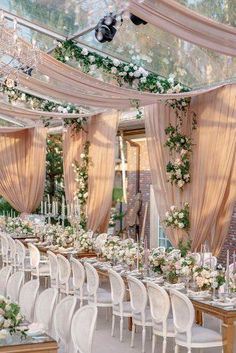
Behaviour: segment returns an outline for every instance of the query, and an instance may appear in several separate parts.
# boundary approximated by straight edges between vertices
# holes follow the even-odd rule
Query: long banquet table
[[[233,353],[234,341],[234,322],[236,322],[236,306],[232,307],[220,307],[206,300],[202,300],[198,299],[198,300],[190,298],[194,306],[196,314],[196,323],[202,325],[203,321],[202,317],[204,313],[208,314],[221,320],[222,320],[222,331],[224,343],[224,353]],[[79,258],[84,259],[96,256],[95,252],[85,253],[80,252],[72,255]],[[100,268],[96,268],[98,273],[102,277],[108,279],[108,271]],[[35,244],[39,247],[40,252],[45,253],[49,249],[45,247]],[[69,253],[60,253],[68,257]],[[129,329],[131,326],[131,322],[129,322]],[[25,245],[28,243],[22,240]],[[52,252],[59,253],[58,251],[54,251]]]
[[[224,345],[224,353],[233,353],[234,341],[234,322],[236,322],[236,306],[232,307],[220,307],[212,303],[208,300],[193,299],[189,298],[192,302],[195,309],[196,316],[195,316],[197,324],[202,325],[203,323],[203,313],[208,314],[221,320],[222,320],[222,330]],[[100,276],[108,278],[108,271],[103,269],[97,268],[97,271]],[[131,327],[131,323],[129,321],[129,327]]]
[[[57,342],[53,340],[53,339],[46,335],[44,335],[41,337],[28,337],[21,339],[19,335],[20,334],[12,334],[14,335],[9,335],[5,338],[4,339],[0,339],[0,353],[57,353],[58,347]]]

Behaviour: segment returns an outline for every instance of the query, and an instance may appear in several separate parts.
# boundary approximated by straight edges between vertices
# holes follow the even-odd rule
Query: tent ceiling
[[[178,79],[185,84],[194,88],[229,80],[236,79],[236,58],[229,57],[195,46],[150,25],[142,26],[134,26],[126,17],[124,23],[111,43],[101,44],[95,40],[93,31],[89,32],[103,15],[110,11],[120,11],[126,1],[114,0],[7,0],[0,0],[1,8],[35,24],[42,27],[42,31],[26,27],[22,25],[21,30],[23,37],[29,41],[35,39],[42,50],[49,51],[55,44],[53,37],[61,39],[75,35],[78,42],[90,48],[128,61],[132,61],[163,76],[167,76],[171,73],[175,73]],[[236,5],[235,0],[176,0],[182,4],[216,20],[236,26]]]

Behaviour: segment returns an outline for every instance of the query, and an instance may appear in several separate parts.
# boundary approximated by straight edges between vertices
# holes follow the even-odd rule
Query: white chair
[[[170,290],[171,302],[172,303],[173,317],[176,334],[175,339],[175,353],[178,353],[179,346],[187,348],[188,353],[192,353],[192,348],[204,349],[202,348],[223,347],[223,342],[221,334],[217,332],[207,328],[194,324],[195,320],[195,313],[193,305],[187,296],[175,290]]]
[[[177,259],[181,257],[181,251],[178,249],[172,249],[174,250],[170,251],[168,255],[173,258],[177,258]]]
[[[163,337],[163,345],[162,352],[166,353],[167,337],[175,337],[175,331],[174,327],[173,318],[168,317],[170,312],[170,301],[169,296],[165,290],[161,287],[154,283],[148,282],[147,284],[147,288],[150,306],[151,314],[153,322],[152,350],[152,353],[156,352],[155,351],[156,340],[156,336],[160,336]]]
[[[36,276],[39,280],[40,277],[49,277],[50,273],[49,272],[49,266],[47,263],[43,262],[40,261],[40,253],[37,247],[34,245],[30,243],[29,242],[28,246],[30,257],[31,275],[31,279]]]
[[[94,245],[95,249],[99,252],[100,252],[103,246],[106,242],[108,237],[108,234],[106,233],[102,233],[100,234],[95,238]]]
[[[51,250],[47,251],[47,252],[49,263],[50,282],[51,289],[52,288],[54,288],[59,289],[58,276],[58,266],[57,255],[55,255]]]
[[[129,301],[125,301],[125,296],[126,290],[124,282],[122,278],[118,273],[111,269],[108,270],[111,288],[112,308],[113,313],[112,320],[112,328],[111,335],[114,336],[115,320],[115,316],[121,317],[120,318],[120,341],[124,340],[123,339],[123,318],[126,317],[132,317],[132,311],[131,304]]]
[[[87,305],[80,308],[75,314],[72,320],[71,329],[71,333],[72,339],[76,352],[83,353],[91,353],[92,349],[92,345],[95,327],[97,316],[97,308],[94,306]]]
[[[87,287],[85,283],[85,270],[82,264],[78,259],[72,258],[71,261],[72,273],[73,277],[72,278],[74,291],[75,295],[79,298],[80,302],[80,307],[83,306],[83,301],[88,299],[87,291]]]
[[[4,266],[0,271],[0,295],[6,296],[6,289],[8,280],[12,271],[12,267],[10,266]]]
[[[25,272],[30,272],[31,270],[30,263],[30,259],[27,255],[26,247],[25,246],[20,240],[16,239],[15,241],[16,247],[16,269],[21,270]]]
[[[19,303],[21,310],[21,311],[25,318],[28,322],[33,322],[34,318],[34,313],[35,303],[39,288],[39,282],[38,278],[33,280],[29,281],[24,284],[21,289],[19,297]]]
[[[128,285],[130,290],[130,294],[132,311],[133,324],[132,325],[131,348],[134,344],[135,324],[142,327],[142,353],[145,352],[146,327],[152,326],[152,320],[150,310],[147,306],[147,300],[148,300],[146,288],[142,282],[136,278],[128,276],[127,281],[128,279]]]
[[[84,263],[87,279],[88,304],[93,304],[97,306],[98,307],[104,307],[109,308],[107,307],[112,307],[111,293],[110,293],[105,290],[101,288],[99,288],[99,277],[97,272],[95,268],[89,263],[85,262],[85,265]]]
[[[71,326],[72,316],[73,316],[77,301],[75,297],[69,296],[67,296],[58,303],[55,310],[54,317],[54,326],[56,334],[56,338],[57,342],[62,344],[64,349],[63,352],[66,353],[70,353],[69,346],[70,348],[71,338]]]
[[[156,252],[163,253],[167,252],[166,251],[166,248],[164,246],[160,246],[156,248]]]
[[[74,292],[72,284],[71,273],[71,266],[69,260],[64,256],[60,254],[57,255],[58,269],[58,270],[59,290],[61,294],[67,294],[65,295],[73,294]]]
[[[35,306],[35,322],[42,324],[47,334],[51,335],[53,313],[58,293],[56,289],[54,288],[47,288],[39,295],[36,301]]]
[[[11,236],[7,236],[9,248],[8,261],[8,263],[12,266],[13,270],[14,271],[16,267],[16,245],[14,240]]]
[[[18,302],[20,290],[24,282],[24,273],[23,271],[20,271],[13,273],[9,278],[7,283],[6,294],[12,301],[17,303]]]
[[[214,256],[210,256],[212,255],[205,257],[204,258],[204,265],[207,266],[213,270],[216,268],[217,264],[217,258]]]
[[[202,262],[201,255],[201,254],[197,252],[193,252],[195,253],[191,253],[191,258],[192,256],[195,260],[196,265],[201,265],[201,260]]]
[[[9,247],[8,238],[5,234],[1,233],[1,246],[2,260],[3,266],[5,266],[9,264]]]

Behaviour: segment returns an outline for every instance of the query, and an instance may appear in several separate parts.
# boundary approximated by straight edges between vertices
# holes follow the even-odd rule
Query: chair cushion
[[[132,313],[132,310],[131,305],[129,301],[125,301],[124,303],[123,301],[123,314],[128,315],[130,314],[131,317]],[[117,305],[113,305],[113,312],[116,313],[120,314],[120,307],[117,303]]]
[[[148,323],[152,323],[152,318],[150,310],[150,308],[146,308],[145,313],[145,322]],[[140,321],[141,323],[141,313],[134,313],[133,315],[133,319],[136,321]]]
[[[49,276],[49,265],[47,264],[43,265],[40,265],[39,268],[39,274],[42,275]],[[37,275],[37,272],[34,268],[31,272],[33,275]]]
[[[172,335],[176,334],[175,333],[175,331],[173,319],[169,318],[171,319],[167,319],[167,336],[168,334],[168,333]],[[155,332],[161,335],[162,335],[163,331],[163,324],[161,323],[157,323],[159,324],[154,323],[153,330]]]
[[[219,333],[215,331],[198,325],[194,325],[192,328],[192,337],[191,342],[192,344],[196,343],[208,343],[213,342],[217,344],[217,345],[221,343],[223,344],[222,341],[222,335]],[[176,337],[176,341],[185,343],[187,338],[185,333],[177,333]]]

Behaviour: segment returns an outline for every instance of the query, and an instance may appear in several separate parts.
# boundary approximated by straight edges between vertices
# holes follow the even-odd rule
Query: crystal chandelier
[[[17,20],[13,20],[13,27],[11,28],[9,27],[8,22],[4,17],[4,13],[2,11],[0,14],[0,78],[5,79],[10,78],[16,81],[18,76],[19,72],[24,73],[31,75],[33,69],[36,69],[40,61],[40,50],[36,48],[35,43],[30,44],[26,42],[18,36]]]

